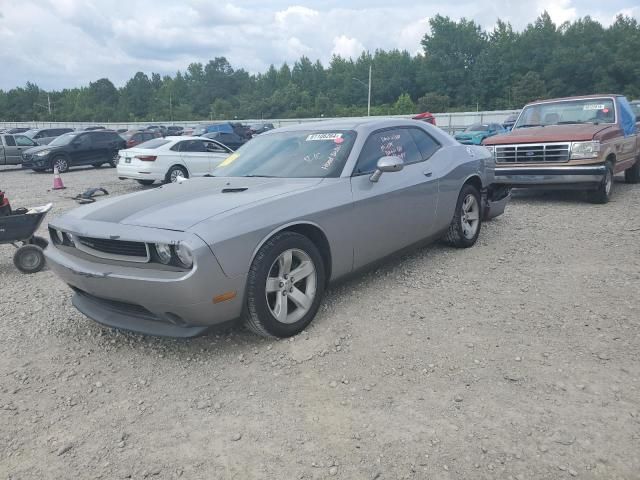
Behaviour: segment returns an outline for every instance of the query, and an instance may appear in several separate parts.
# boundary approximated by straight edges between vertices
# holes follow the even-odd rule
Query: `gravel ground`
[[[613,202],[600,206],[585,203],[579,193],[517,193],[503,216],[484,226],[477,246],[465,251],[434,245],[391,260],[375,270],[331,288],[318,316],[306,332],[287,341],[259,339],[241,328],[213,331],[209,336],[184,341],[153,338],[103,329],[71,308],[71,292],[49,270],[30,276],[19,274],[11,263],[12,247],[0,246],[0,478],[21,479],[71,478],[234,479],[571,479],[640,479],[640,242],[640,188],[617,182]],[[91,186],[103,186],[114,195],[140,189],[138,184],[118,181],[113,169],[75,171],[64,175],[65,192],[49,192],[53,176],[8,169],[0,172],[0,184],[17,207],[55,202],[54,216],[74,206],[69,197]]]

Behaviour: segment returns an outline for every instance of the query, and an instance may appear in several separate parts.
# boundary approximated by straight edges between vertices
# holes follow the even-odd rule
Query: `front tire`
[[[625,171],[625,182],[631,184],[635,184],[640,183],[640,158],[638,158],[633,166]]]
[[[189,174],[185,168],[179,165],[173,165],[167,172],[165,179],[165,183],[176,183],[178,176],[182,176],[184,178],[189,178]]]
[[[54,158],[51,165],[52,169],[55,169],[57,166],[58,173],[65,173],[69,170],[70,166],[69,162],[66,158],[62,156],[59,156]]]
[[[607,162],[605,175],[602,181],[596,190],[590,191],[588,193],[588,199],[591,203],[598,204],[604,204],[608,203],[612,195],[614,180],[613,167],[611,162]]]
[[[288,337],[298,334],[314,319],[319,307],[325,290],[325,271],[322,257],[317,247],[309,238],[294,232],[282,232],[275,235],[260,248],[251,266],[247,281],[247,302],[244,316],[247,327],[256,334],[268,337]]]
[[[474,186],[466,183],[461,190],[458,198],[453,218],[445,237],[445,241],[455,248],[469,248],[475,244],[479,235],[482,223],[480,194]]]

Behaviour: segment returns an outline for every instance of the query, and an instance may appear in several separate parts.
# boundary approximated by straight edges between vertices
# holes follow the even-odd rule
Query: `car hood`
[[[178,231],[185,231],[203,221],[233,209],[265,201],[271,198],[290,194],[301,190],[308,189],[321,182],[321,178],[297,179],[273,178],[227,178],[220,177],[192,179],[154,189],[105,200],[75,209],[67,214],[75,219]]]
[[[471,138],[475,136],[480,136],[488,134],[486,133],[488,132],[476,131],[470,131],[472,132],[468,132],[460,133],[455,135],[455,138]]]
[[[611,128],[611,125],[581,124],[572,124],[568,125],[551,125],[543,127],[532,127],[515,129],[508,133],[491,137],[485,140],[485,145],[497,145],[519,143],[562,142],[563,141],[586,141],[591,140],[598,134],[604,130]]]
[[[32,147],[24,151],[24,153],[29,154],[34,154],[41,151],[48,150],[54,150],[58,148],[59,147],[47,145],[40,145],[38,146]]]

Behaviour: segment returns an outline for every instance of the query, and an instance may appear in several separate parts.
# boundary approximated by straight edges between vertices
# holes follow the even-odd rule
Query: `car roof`
[[[422,127],[425,122],[400,118],[363,118],[359,119],[341,119],[307,123],[285,126],[264,133],[263,135],[268,135],[291,131],[304,131],[313,130],[320,131],[343,130],[354,130],[362,132],[369,132],[385,128],[390,128],[402,126],[417,126]]]
[[[550,103],[560,101],[580,100],[587,99],[591,99],[607,97],[623,97],[619,94],[591,94],[589,95],[584,95],[568,97],[563,97],[550,99],[546,99],[536,100],[528,103],[527,105],[543,103]]]

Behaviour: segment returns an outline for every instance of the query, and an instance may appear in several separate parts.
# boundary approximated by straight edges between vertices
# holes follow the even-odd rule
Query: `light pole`
[[[356,77],[352,77],[352,79],[358,82],[364,86],[368,88],[368,101],[367,112],[367,116],[370,116],[371,98],[371,86],[372,72],[372,68],[371,63],[369,67],[369,72],[368,85],[364,82]]]

